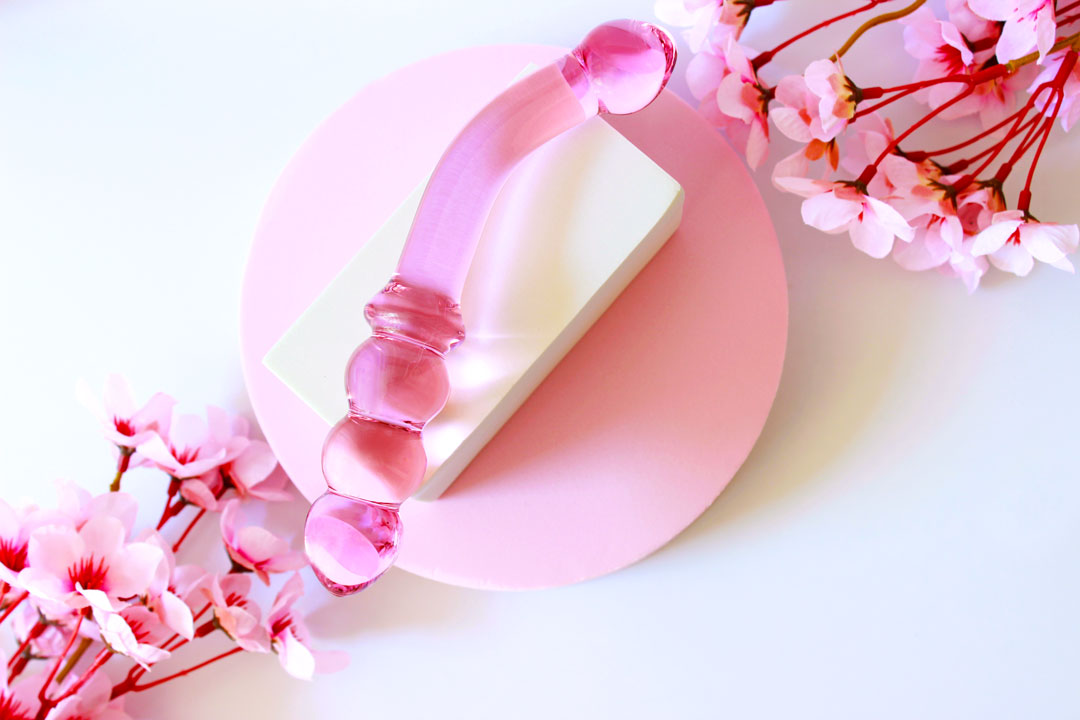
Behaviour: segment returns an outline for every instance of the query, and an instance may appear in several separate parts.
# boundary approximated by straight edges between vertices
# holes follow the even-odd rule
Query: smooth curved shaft
[[[421,285],[455,300],[460,297],[472,258],[490,210],[507,177],[522,158],[547,141],[584,121],[588,115],[557,63],[542,68],[507,89],[470,121],[444,153],[425,190],[397,269],[398,276],[410,284]]]
[[[528,76],[498,96],[467,124],[443,154],[426,188],[394,277],[363,311],[374,333],[352,355],[345,373],[349,413],[331,429],[323,448],[322,467],[328,490],[311,505],[305,529],[305,546],[315,574],[331,592],[341,595],[357,592],[378,578],[394,562],[402,531],[397,507],[420,487],[427,469],[421,430],[443,407],[451,392],[443,354],[465,338],[458,301],[480,236],[492,206],[510,171],[533,149],[600,112],[627,113],[643,109],[661,92],[675,63],[674,46],[664,32],[646,23],[624,20],[596,27],[572,53]]]

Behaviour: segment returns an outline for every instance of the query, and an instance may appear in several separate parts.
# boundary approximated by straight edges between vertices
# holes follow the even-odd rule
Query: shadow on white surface
[[[340,642],[360,640],[373,635],[390,635],[403,632],[429,632],[435,635],[448,628],[462,629],[479,622],[485,616],[485,598],[487,593],[434,582],[393,568],[370,588],[359,594],[348,598],[331,598],[310,584],[312,593],[324,598],[307,617],[309,627],[314,635]]]

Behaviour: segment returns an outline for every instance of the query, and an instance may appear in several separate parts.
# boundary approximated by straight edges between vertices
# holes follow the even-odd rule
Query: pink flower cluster
[[[889,256],[907,270],[935,270],[958,278],[973,292],[990,266],[1025,277],[1038,261],[1073,273],[1070,256],[1080,245],[1078,225],[1038,221],[1031,212],[1032,177],[1056,120],[1067,132],[1080,116],[1080,31],[1080,0],[947,0],[944,18],[918,2],[869,17],[832,56],[811,62],[802,73],[769,80],[761,73],[779,51],[832,25],[888,5],[891,0],[873,0],[821,22],[761,53],[743,44],[742,33],[754,9],[780,0],[657,0],[656,13],[663,22],[683,28],[694,55],[686,70],[689,89],[699,99],[701,112],[742,148],[749,164],[757,168],[767,155],[772,127],[801,147],[775,164],[771,179],[778,188],[802,196],[803,222],[826,233],[847,234],[856,248],[877,259]],[[915,62],[913,81],[896,87],[859,86],[846,72],[841,57],[870,27],[894,21],[902,23],[905,49]],[[979,118],[982,128],[946,148],[926,149],[916,146],[917,132],[927,125],[971,116]],[[926,106],[922,117],[897,133],[881,111],[903,98]],[[1026,181],[1011,210],[1002,184],[1020,166],[1027,166]]]
[[[303,595],[303,583],[297,571],[307,565],[304,555],[265,528],[244,524],[241,513],[255,502],[288,500],[285,482],[266,443],[250,437],[247,422],[211,407],[204,418],[175,414],[172,399],[160,393],[138,408],[124,380],[113,376],[107,382],[104,403],[93,402],[106,435],[118,452],[117,472],[110,491],[96,496],[72,484],[61,485],[57,508],[13,507],[0,499],[0,623],[9,620],[17,644],[13,653],[3,656],[6,667],[0,688],[0,718],[11,720],[125,720],[124,699],[128,693],[144,691],[238,652],[275,653],[285,670],[300,679],[345,666],[341,654],[314,651],[296,602]],[[137,528],[138,503],[118,487],[129,469],[140,465],[165,471],[165,505],[156,528]],[[228,566],[217,571],[199,564],[178,564],[177,556],[194,526],[209,512],[218,512]],[[233,649],[155,679],[154,667],[175,654],[190,657],[185,646],[220,630],[236,644]],[[253,592],[253,576],[269,587],[275,574],[288,574],[266,614]],[[188,525],[171,540],[166,537],[170,520],[183,514],[190,507]],[[116,679],[108,671],[127,660],[127,669]]]

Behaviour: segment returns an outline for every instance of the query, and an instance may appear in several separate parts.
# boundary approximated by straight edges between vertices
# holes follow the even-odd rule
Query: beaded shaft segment
[[[398,509],[422,484],[427,464],[421,437],[422,428],[444,407],[451,390],[443,355],[466,337],[458,302],[485,221],[504,182],[516,164],[538,146],[601,112],[623,114],[638,111],[652,102],[666,84],[675,63],[674,45],[664,32],[646,23],[623,20],[599,25],[571,53],[514,84],[485,107],[461,131],[442,156],[425,190],[394,276],[364,310],[373,335],[352,354],[345,374],[349,413],[331,429],[323,448],[322,467],[328,490],[312,504],[305,528],[305,545],[315,573],[330,591],[341,596],[362,590],[393,564],[402,534]]]

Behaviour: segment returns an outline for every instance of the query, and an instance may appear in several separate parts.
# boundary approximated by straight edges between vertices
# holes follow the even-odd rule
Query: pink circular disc
[[[681,228],[437,502],[405,502],[400,568],[443,582],[486,589],[529,589],[569,584],[623,568],[666,544],[710,505],[742,464],[760,433],[778,387],[786,342],[787,296],[782,259],[765,206],[739,157],[694,110],[667,90],[644,112],[610,119],[611,124],[679,181],[687,195]],[[242,339],[245,377],[258,420],[286,472],[309,500],[323,491],[319,451],[329,427],[261,364],[264,354],[427,174],[459,129],[529,63],[545,64],[566,51],[551,47],[514,45],[471,48],[420,61],[364,88],[314,132],[281,176],[266,206],[249,259],[242,297]]]

